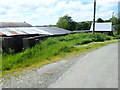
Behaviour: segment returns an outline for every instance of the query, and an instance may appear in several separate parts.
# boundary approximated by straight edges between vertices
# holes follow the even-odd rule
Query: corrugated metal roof
[[[28,34],[24,32],[19,30],[16,28],[5,28],[11,30],[22,35],[26,34]]]
[[[25,22],[0,22],[0,28],[9,27],[31,27],[32,25]]]
[[[15,28],[18,30],[28,34],[50,34],[51,36],[51,33],[47,32],[46,32],[35,27],[24,27],[20,28]]]
[[[61,28],[55,27],[37,27],[37,28],[46,32],[48,32],[54,35],[57,34],[64,34],[72,32]]]
[[[20,34],[14,31],[8,31],[11,33],[15,35],[19,35]]]
[[[44,31],[34,27],[18,27],[16,28],[0,28],[0,35],[12,36],[15,35],[20,35],[33,34],[46,34],[53,35],[51,33],[47,32]]]
[[[16,35],[10,32],[9,31],[8,29],[4,28],[0,28],[0,33],[2,33],[7,36],[9,36]]]
[[[0,35],[12,36],[17,35],[22,35],[35,34],[45,34],[50,35],[63,34],[69,33],[72,32],[64,29],[63,29],[55,27],[37,27],[39,28],[35,27],[14,27],[10,28],[11,27],[7,28],[0,28]]]
[[[106,23],[95,23],[95,31],[112,31],[112,22],[108,22]],[[91,31],[93,31],[93,23],[90,30]]]
[[[1,32],[0,33],[0,36],[4,35],[6,35]]]

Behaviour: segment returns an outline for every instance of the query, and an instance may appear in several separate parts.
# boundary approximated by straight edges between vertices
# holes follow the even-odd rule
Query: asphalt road
[[[75,64],[66,72],[54,83],[48,86],[50,87],[47,88],[118,88],[118,43],[114,43],[116,44],[111,44],[100,48],[93,51],[89,53],[84,56]]]

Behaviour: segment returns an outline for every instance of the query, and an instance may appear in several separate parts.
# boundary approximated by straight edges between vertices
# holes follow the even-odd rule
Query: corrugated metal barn
[[[90,30],[82,31],[71,31],[55,27],[33,27],[32,25],[25,22],[0,22],[0,34],[1,38],[0,40],[1,40],[0,44],[2,41],[2,46],[1,46],[3,51],[8,52],[10,48],[15,50],[15,52],[17,52],[22,51],[22,50],[33,46],[37,43],[41,41],[43,39],[49,37],[61,36],[66,35],[72,33],[87,32],[85,33],[90,32],[92,32],[93,26],[94,25],[92,25]],[[113,29],[112,24],[111,22],[106,22],[108,23],[95,23],[95,32],[100,32],[105,34],[112,35],[113,33],[112,34]]]
[[[31,25],[25,22],[21,23],[15,22],[11,23],[13,22],[1,22],[0,25],[1,23],[0,28],[0,36],[2,36],[1,39],[2,37],[1,41],[2,39],[1,43],[2,41],[2,47],[3,51],[8,52],[10,48],[15,50],[17,52],[22,51],[24,49],[31,47],[37,43],[44,38],[54,36],[66,35],[67,34],[72,33],[72,32],[67,30],[55,27],[34,27]]]

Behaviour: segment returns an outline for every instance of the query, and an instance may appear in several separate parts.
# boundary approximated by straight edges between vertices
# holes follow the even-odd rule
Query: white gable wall
[[[112,31],[112,22],[108,22],[106,23],[95,23],[95,31]],[[92,23],[90,31],[93,31],[93,25]]]

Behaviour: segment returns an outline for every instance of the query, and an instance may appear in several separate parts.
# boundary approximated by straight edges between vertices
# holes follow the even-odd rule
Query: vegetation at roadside
[[[97,42],[102,41],[115,39],[115,37],[111,36],[104,35],[99,33],[91,34],[93,33],[79,33],[77,34],[71,34],[64,36],[56,37],[52,37],[48,38],[45,40],[44,40],[33,47],[25,50],[25,51],[19,53],[13,54],[3,54],[2,59],[2,71],[6,71],[15,70],[21,68],[29,67],[30,66],[37,63],[41,63],[45,64],[46,63],[42,63],[44,62],[48,63],[53,62],[56,57],[63,57],[67,54],[71,52],[80,51],[82,49],[84,52],[84,48],[80,46],[87,44],[91,42]],[[90,49],[90,47],[88,47],[85,49]]]

